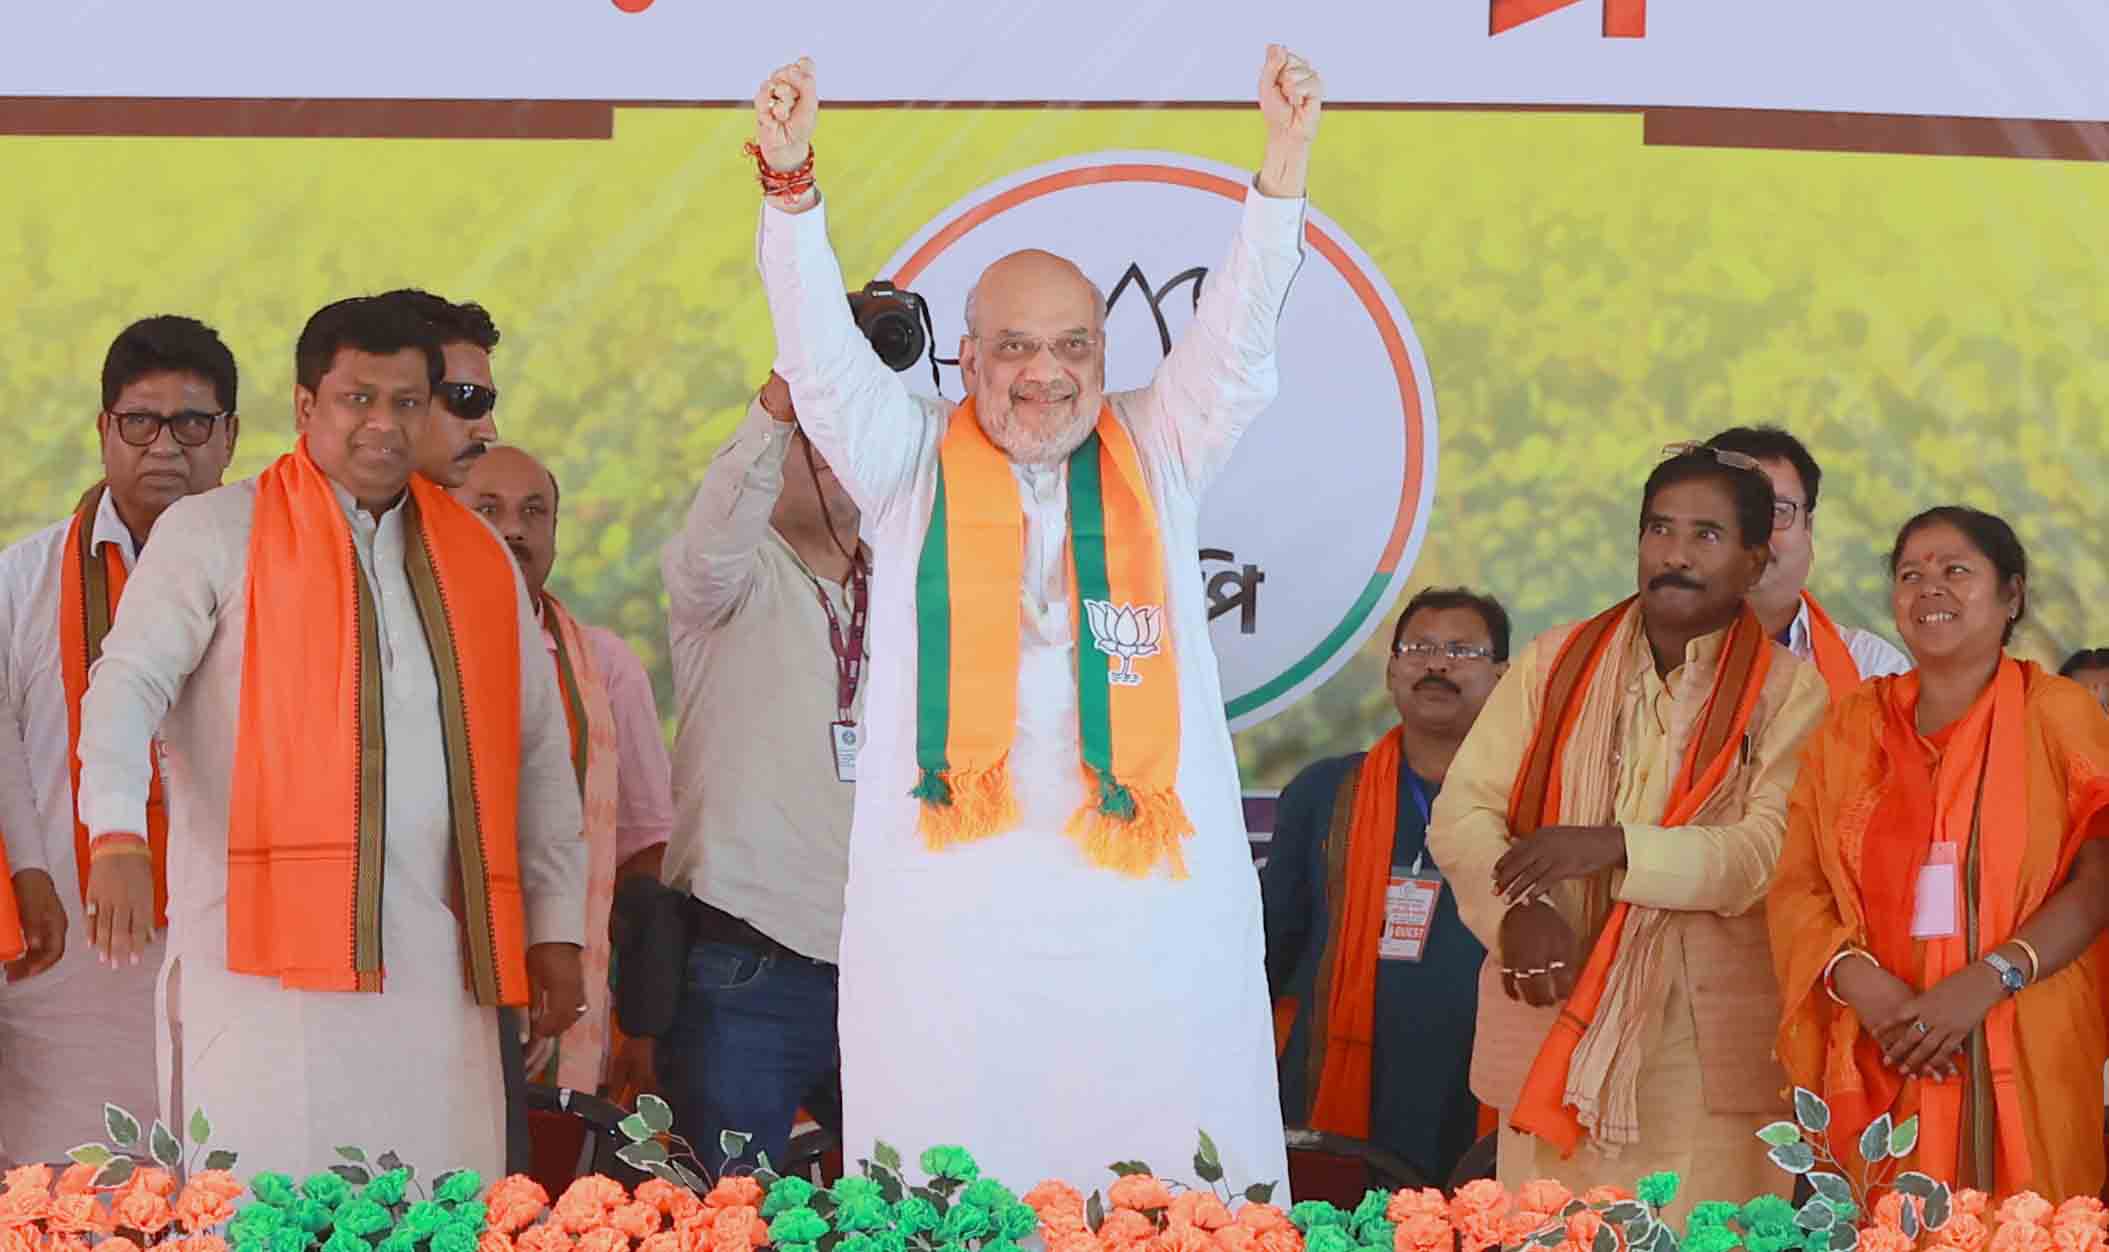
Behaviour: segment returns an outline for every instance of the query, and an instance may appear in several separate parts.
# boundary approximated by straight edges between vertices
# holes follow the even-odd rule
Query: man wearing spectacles
[[[1322,107],[1322,82],[1302,57],[1268,47],[1255,89],[1267,140],[1229,256],[1202,290],[1192,324],[1144,388],[1107,390],[1104,299],[1074,262],[1034,249],[992,260],[974,285],[960,352],[963,404],[916,396],[872,351],[851,317],[813,168],[818,99],[810,60],[781,67],[757,90],[754,150],[763,197],[758,252],[782,373],[810,439],[861,509],[873,555],[872,667],[844,901],[840,1010],[846,1143],[882,1136],[911,1155],[938,1144],[981,1143],[988,1174],[1090,1183],[1102,1175],[1106,1143],[1148,1160],[1178,1156],[1205,1122],[1231,1176],[1274,1181],[1286,1172],[1266,995],[1261,915],[1211,644],[1195,532],[1202,495],[1278,390],[1277,331],[1302,252],[1305,179]],[[931,987],[972,987],[971,995],[928,996]]]
[[[1501,680],[1452,763],[1436,806],[1428,845],[1457,893],[1460,915],[1490,950],[1481,977],[1472,1074],[1474,1092],[1503,1114],[1497,1167],[1504,1184],[1554,1177],[1576,1191],[1661,1170],[1677,1170],[1696,1196],[1777,1190],[1784,1180],[1749,1127],[1785,1113],[1783,1072],[1770,1053],[1781,1008],[1761,905],[1781,848],[1801,746],[1828,706],[1822,677],[1773,641],[1744,601],[1768,563],[1774,501],[1771,482],[1744,453],[1681,444],[1649,475],[1640,508],[1636,595],[1584,622],[1535,639]]]
[[[1747,600],[1768,633],[1796,656],[1816,664],[1836,700],[1868,678],[1905,672],[1913,665],[1902,651],[1877,633],[1838,625],[1806,589],[1813,558],[1813,527],[1821,476],[1820,466],[1798,438],[1777,426],[1736,427],[1715,434],[1705,445],[1750,457],[1772,482],[1775,496],[1770,564]]]
[[[489,313],[477,302],[455,303],[420,289],[399,289],[380,298],[398,302],[434,328],[441,341],[446,366],[442,381],[434,388],[431,418],[415,436],[413,450],[417,471],[450,491],[464,485],[475,462],[499,439],[494,416],[498,397],[490,358],[501,337]]]
[[[1368,752],[1309,765],[1282,793],[1262,878],[1269,988],[1274,998],[1283,1115],[1291,1124],[1376,1144],[1439,1185],[1448,1178],[1477,1134],[1478,1106],[1468,1082],[1478,975],[1486,950],[1459,917],[1455,897],[1426,846],[1429,815],[1451,761],[1507,665],[1511,622],[1498,600],[1461,588],[1431,588],[1414,595],[1398,619],[1385,680],[1400,722]]]
[[[131,570],[165,510],[179,499],[219,486],[237,442],[237,366],[229,349],[209,326],[188,317],[156,316],[131,324],[113,341],[103,363],[98,429],[104,475],[67,517],[0,553],[0,780],[0,805],[0,820],[25,921],[27,953],[10,967],[0,999],[0,1160],[56,1162],[75,1144],[100,1137],[104,1100],[138,1111],[155,1109],[154,984],[164,948],[157,936],[138,963],[100,967],[85,936],[82,896],[88,870],[85,833],[76,823],[71,764],[81,697]],[[150,795],[155,894],[166,899],[164,813],[157,770]]]

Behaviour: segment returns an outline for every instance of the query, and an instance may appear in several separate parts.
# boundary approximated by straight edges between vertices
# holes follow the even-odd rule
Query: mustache
[[[489,445],[481,441],[474,441],[454,458],[458,462],[471,462],[483,456],[489,449]]]
[[[1445,690],[1453,694],[1461,695],[1461,689],[1453,682],[1444,677],[1434,674],[1428,674],[1414,684],[1412,690],[1420,690],[1424,688]]]
[[[1672,571],[1661,574],[1650,580],[1648,587],[1650,591],[1665,588],[1678,588],[1695,591],[1701,591],[1705,589],[1703,584],[1687,575]]]
[[[1058,384],[1022,384],[1013,386],[1009,394],[1013,402],[1046,403],[1057,403],[1075,398],[1077,391],[1073,386]]]
[[[525,566],[531,562],[533,554],[522,544],[506,543],[508,548],[521,565]]]

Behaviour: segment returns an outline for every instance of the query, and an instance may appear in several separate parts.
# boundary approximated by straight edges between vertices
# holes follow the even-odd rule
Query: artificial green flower
[[[1343,1226],[1326,1224],[1315,1227],[1309,1231],[1305,1241],[1305,1252],[1353,1252],[1356,1242]]]
[[[411,1205],[402,1219],[401,1228],[406,1230],[415,1238],[421,1240],[432,1237],[448,1220],[448,1212],[442,1205],[434,1201],[425,1201]]]
[[[371,1248],[367,1241],[340,1227],[333,1232],[330,1237],[322,1246],[322,1252],[371,1252]]]
[[[476,1252],[479,1232],[459,1223],[450,1222],[436,1233],[430,1243],[431,1252]]]
[[[1017,1196],[995,1178],[982,1178],[968,1186],[961,1197],[963,1202],[976,1205],[992,1214],[998,1213],[1017,1201]]]
[[[376,1175],[362,1190],[363,1197],[385,1207],[392,1207],[403,1202],[406,1195],[410,1172],[407,1168],[399,1168]]]
[[[1023,1252],[1013,1240],[1001,1238],[995,1238],[983,1242],[980,1246],[980,1252]]]
[[[1706,1229],[1727,1227],[1729,1223],[1736,1220],[1742,1212],[1741,1207],[1736,1204],[1718,1201],[1709,1201],[1695,1205],[1689,1217],[1688,1230],[1692,1235]]]
[[[798,1206],[785,1211],[776,1217],[769,1225],[769,1237],[778,1246],[779,1252],[788,1252],[784,1245],[802,1243],[815,1243],[829,1232],[829,1223],[810,1207]]]
[[[247,1205],[237,1212],[229,1226],[229,1235],[238,1239],[252,1234],[256,1240],[267,1240],[285,1222],[285,1215],[282,1210],[268,1203],[261,1202]]]
[[[836,1246],[835,1252],[875,1252],[875,1243],[870,1235],[863,1233],[847,1234]]]
[[[1742,1241],[1735,1231],[1723,1225],[1717,1224],[1693,1229],[1681,1246],[1684,1252],[1729,1252],[1743,1247]]]
[[[266,1236],[252,1231],[236,1232],[229,1226],[230,1246],[237,1252],[268,1252],[268,1240]]]
[[[815,1190],[813,1184],[804,1178],[796,1176],[783,1176],[769,1187],[759,1211],[763,1218],[772,1218],[792,1208],[808,1207]]]
[[[936,1252],[972,1252],[964,1242],[951,1241],[940,1244]]]
[[[471,1234],[480,1236],[487,1223],[487,1206],[483,1200],[477,1199],[457,1205],[453,1208],[449,1221],[450,1225],[461,1226],[470,1230]]]
[[[907,1237],[898,1230],[883,1230],[868,1236],[870,1252],[908,1252]],[[839,1247],[836,1252],[842,1252]]]
[[[1658,1210],[1668,1206],[1674,1201],[1681,1181],[1680,1176],[1671,1170],[1648,1175],[1639,1180],[1636,1187],[1637,1196],[1640,1201]]]
[[[1392,1250],[1395,1243],[1396,1224],[1380,1216],[1352,1227],[1350,1232],[1359,1244]]]
[[[939,1238],[950,1243],[979,1238],[989,1233],[991,1226],[988,1211],[978,1205],[962,1202],[951,1207],[945,1215],[938,1232]]]
[[[936,1230],[942,1220],[933,1203],[920,1196],[910,1195],[901,1200],[896,1213],[895,1228],[903,1237],[910,1237]]]
[[[305,1252],[314,1242],[312,1235],[295,1225],[285,1224],[273,1231],[268,1238],[266,1245],[270,1252]]]
[[[933,1178],[943,1178],[970,1183],[979,1177],[980,1170],[974,1159],[962,1146],[937,1146],[926,1150],[918,1160],[923,1172]]]
[[[832,1219],[835,1230],[846,1232],[873,1231],[889,1227],[894,1222],[891,1207],[881,1198],[874,1196],[852,1198],[838,1205]]]
[[[454,1173],[435,1189],[434,1199],[442,1203],[461,1204],[475,1199],[483,1193],[483,1182],[479,1173],[473,1170],[464,1169]]]
[[[303,1197],[296,1204],[289,1214],[292,1223],[309,1234],[319,1236],[330,1229],[334,1222],[334,1211],[324,1203],[313,1198]]]
[[[817,1244],[810,1242],[782,1244],[777,1246],[776,1252],[817,1252]]]
[[[1390,1199],[1389,1194],[1381,1190],[1369,1189],[1353,1210],[1348,1225],[1358,1228],[1370,1220],[1384,1218]]]
[[[1827,1200],[1834,1213],[1839,1224],[1848,1225],[1854,1224],[1859,1214],[1858,1206],[1850,1200],[1846,1201]]]
[[[393,1219],[385,1207],[372,1199],[363,1196],[347,1201],[335,1214],[335,1231],[362,1238],[387,1231],[393,1225]],[[368,1252],[363,1246],[356,1252]]]
[[[837,1181],[830,1193],[838,1205],[859,1198],[884,1199],[883,1192],[878,1182],[872,1179],[853,1175],[848,1175]]]
[[[290,1208],[296,1201],[297,1195],[291,1178],[286,1174],[274,1172],[262,1172],[252,1178],[250,1188],[258,1200],[280,1209]]]
[[[399,1226],[377,1245],[375,1252],[416,1252],[418,1239],[407,1227]]]
[[[1295,1203],[1288,1215],[1291,1223],[1308,1237],[1315,1228],[1330,1226],[1346,1228],[1347,1215],[1330,1202],[1312,1200]]]
[[[1785,1198],[1774,1194],[1766,1194],[1753,1199],[1742,1208],[1740,1223],[1747,1231],[1755,1231],[1759,1226],[1793,1227],[1797,1211],[1795,1206]]]
[[[1004,1239],[1014,1241],[1026,1238],[1039,1229],[1039,1218],[1033,1209],[1026,1205],[1015,1202],[1003,1208],[996,1218],[997,1230]]]
[[[1801,1247],[1803,1234],[1790,1218],[1786,1223],[1768,1220],[1753,1224],[1746,1223],[1744,1245],[1748,1252],[1787,1252]]]
[[[333,1211],[352,1196],[352,1185],[334,1172],[323,1171],[310,1175],[301,1185],[302,1194]]]

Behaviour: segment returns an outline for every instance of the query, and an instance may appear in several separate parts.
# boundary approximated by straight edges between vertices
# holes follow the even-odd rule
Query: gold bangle
[[[1834,976],[1836,968],[1847,958],[1853,956],[1860,956],[1879,966],[1871,954],[1858,946],[1846,945],[1831,957],[1822,972],[1820,981],[1827,995],[1836,1003],[1842,1006],[1850,1007],[1835,989]]]
[[[2028,941],[2016,935],[2010,938],[2009,942],[2020,948],[2027,956],[2030,962],[2030,972],[2027,985],[2034,985],[2041,977],[2041,958],[2035,947]]]
[[[135,834],[111,832],[90,842],[90,863],[102,860],[109,856],[151,856],[151,846],[146,839]]]

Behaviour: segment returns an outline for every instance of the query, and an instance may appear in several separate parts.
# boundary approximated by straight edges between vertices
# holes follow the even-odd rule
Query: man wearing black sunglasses
[[[133,565],[163,512],[179,499],[219,486],[237,441],[237,367],[231,352],[212,329],[190,317],[156,316],[129,325],[111,344],[104,361],[97,423],[104,476],[63,519],[0,553],[0,785],[0,820],[28,941],[28,952],[8,967],[0,999],[0,1163],[60,1160],[70,1146],[98,1135],[103,1100],[131,1109],[155,1108],[154,989],[164,947],[157,936],[137,962],[121,967],[99,966],[87,935],[81,895],[88,867],[76,821],[71,765],[79,700]],[[159,853],[165,838],[158,817],[150,822],[150,851]],[[162,812],[158,773],[150,785],[150,811]],[[155,856],[157,894],[166,895],[159,855]]]
[[[433,394],[432,420],[425,423],[412,444],[417,471],[449,490],[463,486],[475,461],[498,439],[494,415],[498,397],[491,366],[491,355],[501,336],[487,310],[474,302],[456,303],[420,289],[400,289],[381,298],[402,303],[439,332],[445,359],[445,375]]]

